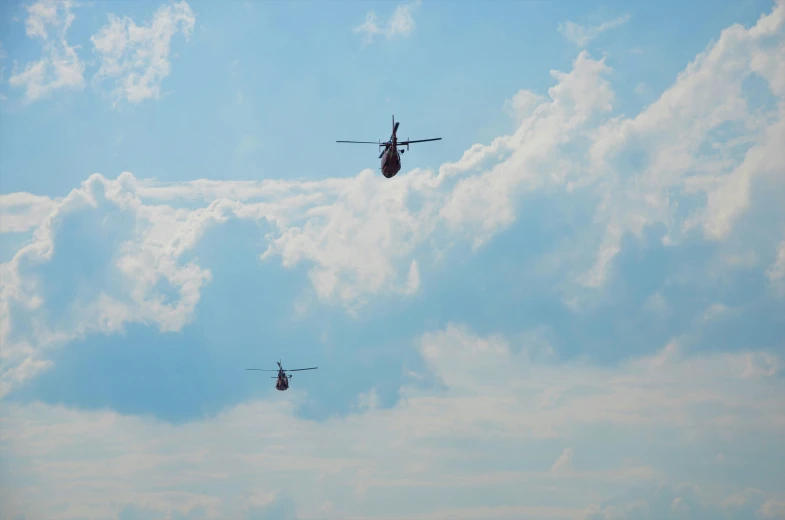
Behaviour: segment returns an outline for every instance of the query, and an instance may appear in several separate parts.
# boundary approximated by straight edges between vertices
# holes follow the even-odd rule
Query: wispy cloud
[[[109,14],[109,23],[91,38],[93,49],[99,60],[99,68],[92,80],[98,84],[107,79],[115,80],[112,95],[116,102],[124,98],[132,103],[159,97],[162,80],[169,75],[171,65],[169,59],[171,39],[180,31],[188,38],[195,24],[194,14],[185,0],[181,0],[169,5],[163,5],[155,13],[148,25],[139,27],[132,19]],[[85,86],[85,64],[78,54],[79,47],[69,45],[66,36],[68,29],[76,17],[71,10],[76,4],[71,0],[41,0],[27,7],[26,32],[28,37],[42,41],[43,56],[40,60],[30,63],[20,72],[14,64],[14,71],[9,80],[9,86],[25,89],[25,101],[30,102],[42,99],[54,90],[65,88],[82,90]]]
[[[570,469],[572,462],[572,457],[573,453],[571,448],[566,448],[559,456],[551,468],[551,472],[558,472]]]
[[[43,48],[43,56],[40,60],[28,64],[23,70],[19,71],[14,66],[14,71],[9,79],[9,86],[25,89],[25,101],[32,102],[41,99],[57,89],[67,88],[80,90],[84,88],[85,82],[83,77],[85,66],[77,54],[77,47],[69,45],[66,36],[68,29],[75,18],[71,10],[74,4],[71,0],[41,0],[26,7],[28,13],[25,24],[27,37],[40,40]]]
[[[0,222],[0,233],[23,232],[39,228],[61,201],[44,196],[38,196],[27,193],[14,193],[12,194],[0,194],[0,214],[2,218]]]
[[[195,24],[195,17],[189,5],[184,0],[158,8],[148,25],[139,26],[129,17],[119,17],[113,14],[109,14],[109,22],[95,35],[91,37],[95,52],[100,60],[100,68],[93,79],[99,82],[105,79],[113,79],[115,84],[113,95],[116,101],[122,99],[135,103],[148,99],[159,98],[161,83],[171,70],[169,58],[171,39],[181,31],[187,40]]]
[[[380,25],[375,12],[369,12],[366,16],[366,21],[362,24],[354,28],[354,32],[363,35],[365,44],[370,44],[376,36],[384,36],[388,38],[398,35],[406,35],[412,32],[415,26],[413,15],[414,9],[420,5],[420,1],[418,0],[412,3],[397,6],[386,25]]]
[[[567,21],[560,24],[558,28],[559,32],[569,41],[580,47],[584,47],[601,34],[607,31],[620,26],[626,23],[631,19],[630,15],[623,15],[614,19],[594,25],[581,25],[571,21]]]
[[[777,246],[776,257],[771,265],[767,268],[766,273],[767,276],[779,293],[785,296],[785,239]]]

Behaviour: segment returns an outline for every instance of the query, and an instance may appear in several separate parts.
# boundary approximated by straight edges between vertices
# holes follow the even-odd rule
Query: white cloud
[[[91,37],[95,52],[100,60],[100,68],[95,76],[95,80],[113,79],[115,84],[113,95],[116,101],[123,99],[133,103],[137,103],[147,99],[158,99],[161,94],[160,90],[163,80],[169,75],[171,66],[169,59],[171,40],[177,33],[182,32],[186,39],[189,38],[195,24],[195,16],[187,2],[182,0],[162,6],[156,11],[148,25],[139,26],[128,16],[121,18],[113,14],[109,14],[109,22],[95,35]]]
[[[162,330],[178,330],[189,321],[199,297],[200,286],[211,278],[209,272],[192,263],[180,264],[178,258],[191,248],[211,223],[225,220],[225,207],[219,203],[194,211],[179,211],[166,206],[144,207],[129,187],[129,175],[120,176],[117,181],[109,182],[94,174],[83,185],[58,202],[49,201],[49,212],[43,220],[40,213],[21,219],[11,220],[10,225],[25,226],[35,217],[40,223],[31,242],[18,251],[10,262],[0,265],[0,338],[4,345],[3,355],[2,392],[8,391],[12,381],[20,381],[20,370],[36,360],[42,349],[62,344],[90,332],[112,333],[121,330],[126,322],[156,323]],[[66,325],[52,322],[45,316],[42,292],[46,285],[26,267],[51,262],[56,246],[59,229],[71,219],[88,214],[96,216],[91,223],[96,227],[85,234],[107,237],[107,242],[118,241],[119,247],[108,254],[114,264],[104,268],[133,282],[125,285],[127,292],[97,286],[95,298],[89,301],[73,300],[68,308],[62,310],[71,316]],[[12,335],[14,328],[24,324],[10,320],[12,306],[19,306],[26,311],[21,315],[33,325],[33,336],[17,337]],[[166,282],[179,293],[179,300],[167,304],[157,289],[159,282]],[[5,196],[2,220],[6,221],[8,202],[32,202],[23,193]],[[127,230],[117,226],[126,222]],[[134,222],[134,226],[127,226],[128,219]]]
[[[781,294],[785,295],[785,239],[779,245],[777,249],[777,256],[773,263],[767,268],[766,273],[767,276],[773,285],[778,289]]]
[[[565,469],[569,469],[571,467],[572,459],[572,448],[566,448],[560,455],[555,462],[551,468],[551,472],[559,472]]]
[[[354,29],[354,32],[364,35],[364,43],[368,44],[372,42],[375,36],[380,35],[384,36],[389,39],[397,35],[407,35],[413,31],[415,24],[413,17],[413,10],[419,6],[420,0],[414,2],[397,6],[390,18],[386,27],[380,27],[375,13],[371,12],[367,13],[365,22]]]
[[[571,21],[564,22],[559,24],[558,31],[569,41],[579,47],[584,47],[603,33],[626,23],[630,20],[630,15],[623,15],[614,19],[606,21],[596,25],[590,25],[584,26]]]
[[[623,233],[632,232],[639,237],[645,225],[661,223],[668,227],[667,242],[671,244],[699,224],[707,239],[726,239],[741,214],[749,207],[750,187],[756,178],[777,183],[776,175],[785,165],[785,157],[777,144],[785,126],[785,111],[775,108],[763,116],[750,110],[743,89],[744,78],[759,73],[768,83],[772,92],[781,102],[785,97],[785,91],[778,84],[778,79],[785,71],[785,66],[781,62],[776,65],[761,57],[777,55],[783,48],[783,15],[785,4],[778,2],[771,14],[761,17],[757,25],[749,29],[736,25],[723,31],[718,41],[696,58],[661,97],[636,117],[604,125],[597,133],[590,150],[591,163],[586,182],[597,181],[607,186],[606,201],[598,216],[607,222],[605,236],[594,266],[585,279],[588,285],[597,285],[605,279],[608,261],[616,255]],[[706,198],[706,204],[683,217],[678,198],[702,193]],[[613,163],[626,154],[636,154],[641,165],[631,172],[629,166],[620,168]],[[739,133],[744,140],[717,137],[722,127]],[[780,220],[785,216],[780,209],[773,208]]]
[[[414,294],[419,290],[420,286],[420,277],[418,265],[417,261],[413,260],[410,265],[409,273],[407,277],[407,281],[406,286],[404,290],[404,294]]]
[[[634,90],[635,94],[642,98],[648,99],[651,95],[651,90],[650,86],[643,82],[636,84]]]
[[[672,486],[662,484],[645,490],[640,489],[631,491],[624,497],[617,498],[600,507],[592,507],[587,520],[672,520],[688,518],[692,520],[712,520],[716,518],[724,518],[732,520],[743,520],[755,518],[783,518],[779,516],[770,516],[779,501],[768,499],[766,493],[756,489],[746,489],[722,500],[712,500],[699,487],[687,484]]]
[[[38,228],[51,213],[57,205],[60,200],[21,192],[9,194],[0,194],[0,234],[5,233],[23,232]]]
[[[781,519],[785,518],[785,500],[775,500],[771,499],[766,501],[760,508],[758,512],[763,518],[772,519]]]
[[[23,512],[34,518],[112,518],[124,504],[133,503],[167,514],[202,506],[207,518],[240,518],[254,502],[268,503],[276,497],[294,500],[300,518],[369,518],[385,510],[383,517],[410,518],[481,517],[581,518],[598,496],[610,497],[622,486],[653,486],[659,480],[680,481],[685,475],[672,463],[696,445],[706,444],[706,456],[716,455],[717,431],[728,438],[719,442],[724,453],[745,453],[764,437],[774,446],[785,431],[782,409],[783,381],[778,378],[743,378],[747,353],[637,358],[610,369],[579,363],[532,362],[528,344],[512,345],[502,336],[478,337],[462,326],[452,325],[422,337],[418,347],[430,371],[445,384],[437,389],[403,386],[401,403],[391,409],[380,409],[374,390],[358,398],[359,413],[318,423],[297,418],[294,411],[307,398],[298,386],[282,396],[238,405],[212,418],[177,426],[105,411],[87,412],[40,404],[5,405],[0,412],[5,425],[0,454],[15,478],[0,488],[0,515],[10,517]],[[589,442],[595,455],[579,465],[568,464],[573,450],[563,450],[555,444],[577,446]],[[728,474],[747,471],[757,461],[744,457],[726,461]],[[762,499],[778,500],[776,482],[759,492]],[[706,492],[718,500],[728,496],[720,483]],[[496,508],[483,509],[488,503],[487,489],[492,487]],[[714,470],[697,467],[689,473],[694,477]],[[454,506],[456,493],[462,495],[460,511]],[[332,512],[326,516],[322,508],[329,500]],[[561,453],[556,472],[549,465]]]
[[[746,359],[746,365],[741,377],[771,377],[776,375],[780,372],[781,366],[780,360],[776,357],[765,353],[761,353],[757,354],[749,354]]]
[[[545,101],[543,97],[526,90],[521,90],[515,94],[512,98],[505,103],[507,108],[510,113],[519,123],[532,116],[535,109]]]
[[[80,60],[76,52],[77,48],[68,44],[66,34],[75,17],[71,11],[74,4],[71,0],[41,0],[26,7],[28,14],[26,21],[26,33],[29,38],[41,39],[44,55],[40,60],[28,64],[23,70],[17,71],[14,66],[14,72],[9,79],[9,86],[25,89],[25,101],[30,102],[38,100],[60,88],[83,89],[85,85],[83,76],[85,65]]]

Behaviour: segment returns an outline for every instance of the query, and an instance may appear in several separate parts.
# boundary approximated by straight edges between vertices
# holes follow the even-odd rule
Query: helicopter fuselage
[[[381,160],[381,171],[386,178],[391,178],[399,172],[401,168],[401,163],[400,154],[398,151],[397,146],[390,146],[384,153]]]
[[[288,376],[281,371],[278,375],[276,383],[276,389],[280,391],[286,391],[289,387],[289,378],[292,376]]]

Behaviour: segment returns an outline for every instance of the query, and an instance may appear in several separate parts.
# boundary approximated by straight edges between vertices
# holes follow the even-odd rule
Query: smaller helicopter
[[[280,391],[286,391],[289,387],[289,380],[293,375],[287,375],[286,372],[310,370],[316,369],[319,367],[315,367],[296,369],[292,369],[286,370],[282,368],[281,361],[278,361],[278,375],[271,377],[277,379],[276,385],[276,389]],[[274,372],[277,370],[271,369],[248,368],[245,370],[260,371],[270,371]]]

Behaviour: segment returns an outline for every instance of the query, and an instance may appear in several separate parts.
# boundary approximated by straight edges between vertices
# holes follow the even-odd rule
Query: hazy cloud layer
[[[596,504],[594,496],[611,496],[631,486],[655,490],[659,482],[701,478],[701,504],[726,518],[751,518],[740,513],[772,511],[782,499],[783,453],[777,442],[785,432],[784,385],[779,373],[749,372],[749,367],[761,354],[691,356],[671,344],[655,356],[636,359],[615,368],[599,368],[580,363],[550,363],[541,345],[525,341],[512,344],[500,336],[478,337],[462,326],[452,325],[416,340],[428,370],[442,385],[428,391],[416,386],[417,373],[401,390],[403,401],[393,409],[376,409],[367,395],[358,397],[357,414],[320,423],[297,419],[292,414],[308,397],[295,387],[278,399],[245,403],[208,420],[175,427],[144,418],[123,416],[112,412],[83,412],[45,405],[5,406],[2,415],[5,425],[1,450],[7,466],[1,504],[8,517],[23,511],[33,518],[107,518],[129,503],[163,516],[201,512],[205,518],[252,518],[253,508],[274,505],[276,499],[292,500],[296,507],[291,518],[561,518],[620,518],[613,511],[638,511],[660,507],[658,493],[645,494],[628,505]],[[739,510],[737,478],[719,477],[716,473],[746,475],[754,466],[760,474],[743,478],[756,489],[750,506]],[[694,507],[696,496],[681,490],[685,505]],[[489,489],[495,505],[488,508]]]

